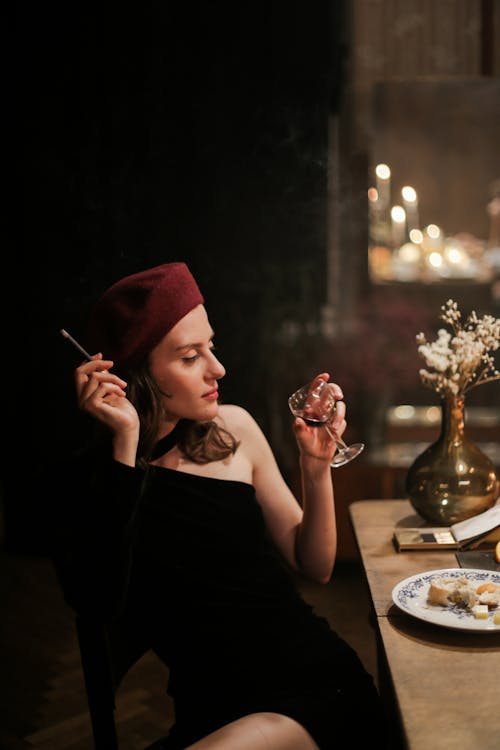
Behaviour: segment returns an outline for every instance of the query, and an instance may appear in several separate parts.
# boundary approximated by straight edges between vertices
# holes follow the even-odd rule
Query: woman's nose
[[[213,353],[210,353],[211,359],[209,365],[209,369],[210,375],[216,379],[220,379],[225,376],[226,370],[222,364]]]

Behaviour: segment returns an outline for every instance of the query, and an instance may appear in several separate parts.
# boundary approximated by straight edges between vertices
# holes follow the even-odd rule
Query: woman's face
[[[165,406],[168,413],[169,421],[185,418],[204,422],[212,420],[218,414],[218,396],[217,381],[225,375],[225,369],[213,353],[213,331],[209,323],[205,307],[200,304],[183,317],[165,336],[152,351],[149,358],[149,369],[152,376],[165,396]]]

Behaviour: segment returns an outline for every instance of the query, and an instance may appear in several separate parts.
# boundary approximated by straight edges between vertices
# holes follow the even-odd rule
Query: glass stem
[[[334,433],[331,430],[328,426],[329,425],[325,425],[325,428],[330,437],[334,440],[339,448],[339,449],[343,450],[347,449],[347,446],[345,442],[339,437]]]

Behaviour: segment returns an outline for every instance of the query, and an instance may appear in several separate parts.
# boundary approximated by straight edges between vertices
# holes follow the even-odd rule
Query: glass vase
[[[412,506],[423,519],[436,525],[450,525],[476,515],[488,509],[494,504],[499,492],[499,482],[492,461],[471,441],[465,436],[464,419],[464,397],[446,397],[441,400],[442,419],[440,437],[421,454],[420,454],[409,468],[406,479],[406,489]]]

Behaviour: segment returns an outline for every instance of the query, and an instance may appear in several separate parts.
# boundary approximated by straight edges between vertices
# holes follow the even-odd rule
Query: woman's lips
[[[216,388],[208,392],[203,395],[203,398],[212,401],[214,401],[218,399],[218,389]]]

